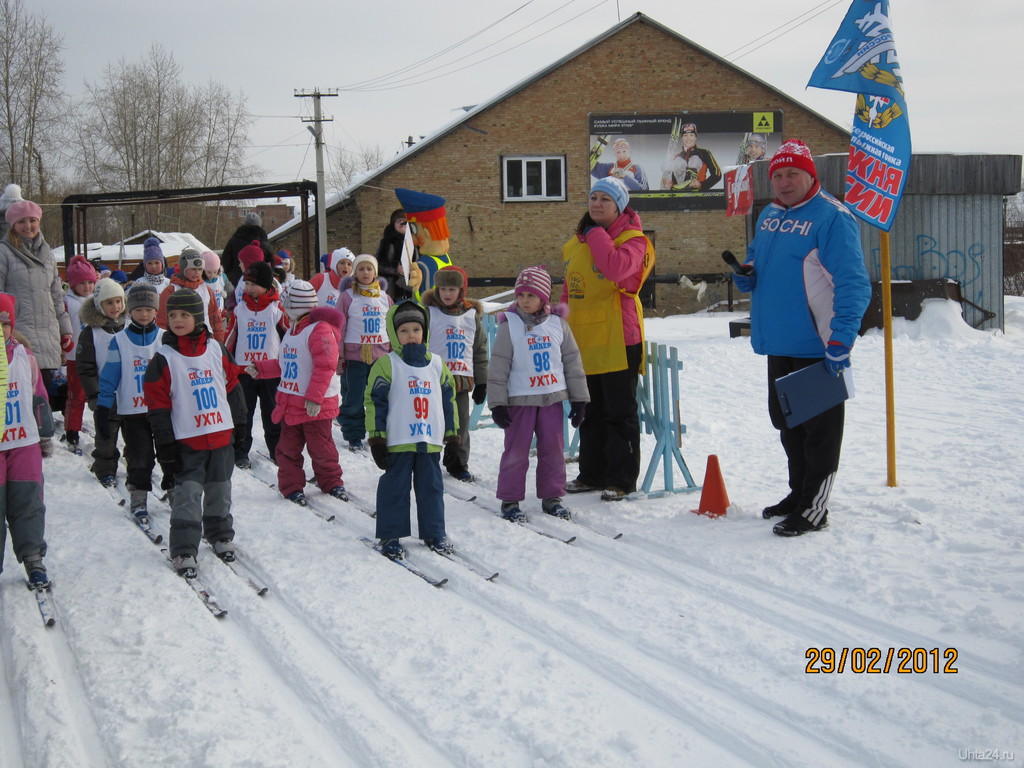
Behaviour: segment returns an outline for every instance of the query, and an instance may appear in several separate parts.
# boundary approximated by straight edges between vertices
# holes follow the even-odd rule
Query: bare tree
[[[243,93],[234,94],[224,86],[212,81],[203,87],[185,84],[172,53],[155,43],[142,60],[130,62],[123,59],[108,65],[100,81],[86,83],[86,94],[79,106],[80,117],[77,128],[79,175],[87,189],[105,192],[201,187],[245,182],[260,170],[246,163],[245,150],[252,121]],[[201,206],[151,206],[144,209],[117,209],[124,231],[147,227],[200,231],[217,226],[216,211],[207,211]],[[138,225],[131,222],[133,213],[143,217]]]
[[[384,163],[384,152],[379,144],[370,146],[361,144],[354,151],[344,147],[336,149],[328,148],[329,161],[333,172],[328,183],[332,191],[340,192],[349,185],[356,175],[376,169]]]
[[[42,199],[47,198],[48,188],[54,181],[50,169],[60,167],[58,156],[63,131],[61,118],[65,115],[66,98],[62,90],[64,64],[61,55],[63,40],[43,18],[26,11],[23,0],[0,0],[0,139],[0,166],[7,181],[21,184],[24,193]]]
[[[155,43],[145,58],[137,62],[120,61],[108,66],[100,82],[86,84],[86,95],[82,102],[78,133],[81,175],[91,187],[100,191],[116,191],[204,186],[245,180],[256,170],[246,165],[244,151],[252,121],[243,94],[232,95],[224,86],[211,82],[203,88],[182,83],[181,69],[170,52]]]

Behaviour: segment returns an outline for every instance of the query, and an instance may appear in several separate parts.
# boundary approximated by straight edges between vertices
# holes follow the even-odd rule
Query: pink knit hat
[[[794,167],[810,174],[812,178],[817,179],[816,169],[810,149],[805,143],[797,139],[790,139],[781,145],[771,159],[768,171],[769,179],[777,168],[788,167]]]
[[[66,273],[69,286],[73,289],[80,284],[88,281],[97,282],[99,278],[94,266],[81,254],[72,257],[67,267]]]
[[[6,211],[5,216],[7,223],[11,225],[24,218],[32,218],[41,219],[42,215],[42,210],[39,205],[31,201],[22,200],[12,204]]]
[[[215,253],[211,251],[206,251],[201,254],[204,264],[204,269],[207,271],[214,272],[220,268],[221,264],[220,257]]]
[[[530,266],[521,271],[516,280],[514,289],[515,295],[525,292],[533,293],[543,300],[544,305],[549,304],[552,287],[551,277],[544,267],[538,266]]]

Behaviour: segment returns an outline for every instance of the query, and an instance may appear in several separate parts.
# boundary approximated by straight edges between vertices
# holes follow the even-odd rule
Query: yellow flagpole
[[[896,477],[895,409],[894,394],[894,371],[893,356],[891,278],[889,232],[881,231],[880,236],[883,317],[885,360],[886,420],[887,452],[887,485],[894,488],[898,485]]]

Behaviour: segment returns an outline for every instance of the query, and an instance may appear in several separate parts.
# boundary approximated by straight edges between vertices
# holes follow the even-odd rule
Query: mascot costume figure
[[[434,287],[434,276],[438,270],[453,263],[448,254],[450,234],[446,215],[445,198],[435,195],[397,187],[395,193],[405,213],[410,231],[418,250],[417,260],[411,266],[411,273],[407,279],[407,286],[413,290],[415,299],[419,302],[422,292]]]

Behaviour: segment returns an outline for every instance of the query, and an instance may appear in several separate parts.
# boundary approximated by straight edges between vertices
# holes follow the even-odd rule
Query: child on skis
[[[342,333],[344,348],[341,363],[343,367],[341,382],[342,403],[339,418],[344,439],[348,442],[350,451],[362,450],[365,428],[364,398],[368,374],[372,363],[391,350],[383,320],[393,300],[386,293],[386,280],[377,278],[377,262],[375,256],[363,254],[355,258],[352,274],[341,279],[338,306],[343,318]]]
[[[336,374],[341,322],[339,313],[331,307],[318,307],[316,292],[308,281],[295,280],[282,303],[292,326],[282,339],[278,357],[250,362],[245,371],[255,379],[279,378],[273,419],[282,426],[276,452],[278,467],[278,489],[285,498],[303,507],[307,504],[304,492],[306,481],[302,452],[305,446],[310,457],[316,482],[321,491],[346,502],[348,498],[343,482],[338,450],[332,436],[332,422],[338,411],[340,385]]]
[[[185,248],[180,255],[178,262],[178,272],[170,279],[170,283],[160,295],[160,305],[156,322],[163,330],[168,328],[166,304],[170,297],[178,290],[188,288],[194,291],[200,296],[203,303],[203,323],[217,342],[224,342],[225,336],[221,315],[213,289],[204,283],[203,274],[205,265],[202,257],[195,249]]]
[[[446,446],[442,461],[448,473],[456,479],[470,483],[475,479],[468,469],[470,450],[470,413],[469,402],[471,394],[474,403],[482,403],[486,400],[488,367],[487,339],[482,327],[483,309],[479,302],[466,298],[468,279],[464,269],[451,265],[442,268],[435,274],[434,287],[423,292],[422,303],[430,311],[430,324],[433,331],[430,338],[430,352],[442,358],[454,377],[459,426],[459,441],[457,445]]]
[[[216,555],[224,561],[235,560],[233,518],[231,512],[231,476],[234,468],[233,425],[244,422],[244,401],[237,380],[237,367],[224,346],[213,339],[204,322],[204,299],[191,288],[183,288],[166,299],[168,330],[162,335],[162,343],[147,367],[143,387],[159,462],[174,465],[174,485],[171,495],[171,513],[169,551],[173,566],[183,578],[196,577],[198,547],[201,536],[210,542]]]
[[[84,302],[79,314],[84,327],[79,334],[76,361],[78,372],[90,410],[96,410],[100,387],[100,373],[108,360],[111,337],[125,326],[124,292],[120,285],[110,278],[102,278],[97,284],[91,301]],[[121,423],[120,417],[115,413],[109,414],[103,435],[96,431],[91,470],[103,486],[112,488],[116,483],[117,466],[120,455],[117,446]]]
[[[152,489],[152,472],[156,463],[155,443],[143,389],[143,379],[150,361],[160,346],[162,332],[155,322],[159,299],[156,289],[149,283],[140,280],[131,287],[126,298],[128,321],[125,327],[113,336],[99,378],[99,393],[94,415],[97,437],[110,441],[111,421],[120,423],[127,463],[127,486],[129,491],[131,513],[144,522],[148,520],[148,494]],[[173,486],[173,463],[163,463],[161,489],[168,492]]]
[[[270,265],[264,262],[255,262],[245,271],[242,280],[244,287],[243,301],[234,308],[235,321],[227,343],[228,349],[233,352],[236,363],[242,367],[263,360],[277,360],[279,353],[281,339],[287,329],[287,323]],[[275,377],[256,380],[243,370],[238,376],[245,398],[248,418],[246,424],[238,429],[235,436],[235,466],[247,470],[251,465],[249,454],[253,442],[252,433],[253,419],[258,401],[260,407],[265,441],[270,458],[275,461],[281,426],[272,419],[279,379]]]
[[[563,401],[567,399],[572,403],[569,417],[574,427],[583,421],[586,404],[590,399],[579,349],[565,319],[566,307],[562,304],[553,311],[550,305],[551,279],[544,267],[534,266],[523,270],[516,279],[514,304],[498,317],[499,322],[488,374],[488,401],[494,422],[505,431],[504,451],[500,462],[496,496],[501,502],[502,517],[513,522],[523,522],[527,518],[518,505],[524,499],[531,444],[536,435],[537,455],[536,486],[543,512],[567,520],[571,515],[561,503],[565,492],[564,427]]]
[[[310,281],[316,291],[319,307],[336,307],[342,294],[341,281],[353,271],[355,257],[350,249],[342,247],[332,252],[329,257],[327,270],[314,275]]]
[[[85,302],[90,300],[99,278],[94,266],[82,255],[75,255],[68,264],[66,272],[69,288],[64,301],[71,321],[72,333],[72,346],[66,353],[67,397],[65,405],[65,431],[63,440],[71,450],[79,453],[79,435],[82,425],[86,399],[76,365],[76,354],[79,334],[82,324],[80,317],[81,308]]]
[[[0,498],[3,511],[0,515],[0,572],[2,572],[7,528],[10,528],[13,549],[18,561],[24,564],[30,586],[39,589],[48,589],[50,585],[43,559],[46,552],[42,459],[52,455],[53,422],[41,373],[33,355],[24,342],[14,334],[16,311],[15,297],[0,292],[0,339],[4,340],[5,353],[0,359],[0,386],[6,393],[6,424],[0,443]]]
[[[427,348],[429,318],[428,311],[414,301],[404,301],[390,308],[386,317],[386,326],[393,350],[372,365],[365,399],[366,423],[373,460],[384,473],[379,480],[376,498],[376,533],[382,553],[393,559],[402,559],[407,555],[399,539],[411,535],[410,512],[410,489],[415,488],[419,536],[428,547],[443,553],[452,553],[453,547],[445,532],[443,486],[439,462],[442,445],[458,441],[458,424],[455,409],[455,385],[452,375],[440,357],[432,355]]]

